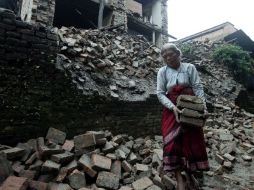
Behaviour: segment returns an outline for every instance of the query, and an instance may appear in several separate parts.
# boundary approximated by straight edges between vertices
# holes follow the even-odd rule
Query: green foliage
[[[225,44],[220,46],[213,51],[212,57],[215,62],[222,63],[228,65],[229,69],[231,69],[235,75],[239,75],[243,76],[247,74],[248,75],[253,75],[254,73],[254,62],[250,55],[247,51],[245,51],[240,47],[236,45],[229,44]]]
[[[182,44],[180,47],[180,48],[182,52],[183,56],[187,57],[191,57],[193,55],[194,51],[192,44],[186,43],[187,44]]]

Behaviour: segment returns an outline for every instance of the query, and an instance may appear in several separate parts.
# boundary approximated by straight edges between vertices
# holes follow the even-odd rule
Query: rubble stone
[[[21,177],[9,176],[4,182],[0,188],[0,190],[26,190],[29,184],[28,185],[28,181],[27,178]]]
[[[47,190],[48,186],[48,184],[43,182],[36,181],[30,180],[29,183],[29,187],[30,189],[41,190]]]
[[[235,160],[235,157],[227,153],[223,155],[224,157],[225,158],[232,162],[233,161]]]
[[[242,158],[244,161],[252,161],[252,157],[247,155],[243,155]]]
[[[136,190],[143,190],[153,185],[153,182],[147,177],[143,177],[145,178],[142,178],[132,183],[132,187]]]
[[[165,174],[162,178],[162,182],[166,187],[167,189],[172,190],[175,188],[175,181],[174,181],[169,177],[166,175]]]
[[[72,190],[72,189],[68,184],[58,183],[60,184],[54,183],[52,183],[52,182],[48,184],[48,190]]]
[[[225,161],[223,164],[224,167],[228,169],[232,169],[232,163],[229,161]]]
[[[38,173],[37,171],[28,170],[24,170],[24,169],[20,171],[19,174],[20,177],[23,177],[31,180],[35,178]]]
[[[91,177],[96,177],[94,176],[98,173],[93,169],[92,170],[92,165],[90,157],[85,154],[79,159],[79,161],[78,162],[86,173]]]
[[[86,181],[85,177],[83,173],[77,170],[74,170],[68,177],[69,183],[70,181],[70,186],[74,189],[79,189],[86,186]]]
[[[24,149],[23,149],[16,147],[14,148],[12,148],[4,150],[1,152],[5,153],[8,159],[12,159],[22,157],[24,153]]]
[[[60,168],[60,164],[58,164],[50,160],[47,160],[47,162],[46,160],[42,166],[42,172],[46,173],[49,172],[58,172]]]
[[[109,171],[111,167],[111,159],[108,158],[97,154],[93,154],[91,158],[92,164],[92,168],[97,171],[99,171],[104,170]]]
[[[137,172],[142,172],[150,170],[149,169],[149,167],[148,166],[143,164],[138,164],[138,162],[135,166]]]
[[[153,185],[149,187],[148,186],[147,190],[161,190],[161,188],[156,185]]]
[[[69,152],[64,152],[66,153],[59,154],[55,154],[51,156],[51,160],[57,163],[62,163],[60,164],[65,163],[67,162],[67,163],[73,159],[74,158],[74,154]]]
[[[74,141],[75,149],[79,150],[85,148],[93,146],[96,144],[95,138],[93,134],[91,133],[92,134],[87,134],[79,135],[74,137]]]
[[[67,134],[57,129],[50,127],[52,128],[49,128],[46,138],[48,140],[50,140],[58,144],[63,144],[65,141],[66,135]]]
[[[112,173],[103,171],[101,172],[99,172],[96,182],[96,186],[97,185],[100,187],[112,189],[118,189],[119,185],[119,180],[118,176]]]
[[[6,178],[12,174],[13,174],[13,171],[10,163],[7,159],[7,157],[4,153],[0,153],[0,183]]]
[[[66,152],[67,151],[71,152],[74,148],[74,141],[70,140],[66,140],[62,147],[62,150],[63,148]]]
[[[165,185],[163,184],[161,179],[159,175],[155,175],[153,179],[153,183],[158,186],[162,189],[165,189]]]
[[[115,174],[117,176],[118,176],[119,179],[121,179],[121,172],[122,174],[121,165],[121,161],[117,160],[113,162],[111,166],[111,172]]]
[[[224,160],[224,159],[221,155],[217,154],[215,154],[215,159],[219,164],[223,164]]]
[[[40,147],[39,148],[40,157],[44,158],[50,156],[54,154],[59,154],[64,152],[63,148],[62,150],[60,146],[57,146],[53,148],[50,148],[46,146],[42,146]]]
[[[125,159],[122,163],[122,168],[123,166],[124,171],[129,172],[130,172],[132,171],[132,167]]]
[[[62,167],[59,172],[57,177],[56,178],[56,182],[62,182],[66,177],[68,173],[68,168],[66,167]]]
[[[68,171],[69,174],[71,172],[78,167],[78,164],[76,160],[74,160],[70,162],[66,167]]]

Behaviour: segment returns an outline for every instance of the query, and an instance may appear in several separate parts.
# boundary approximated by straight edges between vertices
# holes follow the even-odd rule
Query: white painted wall
[[[155,1],[152,7],[152,24],[154,24],[159,25],[157,26],[161,28],[162,24],[162,20],[161,9],[161,2],[162,1],[159,0]]]
[[[21,10],[21,18],[23,21],[30,22],[31,20],[32,14],[33,0],[23,0]]]

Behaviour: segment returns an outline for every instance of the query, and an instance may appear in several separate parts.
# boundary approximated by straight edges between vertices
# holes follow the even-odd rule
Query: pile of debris
[[[254,166],[253,157],[254,159],[254,114],[251,114],[241,109],[232,102],[227,105],[215,104],[215,108],[214,112],[206,122],[206,126],[204,129],[207,146],[207,150],[209,157],[211,170],[205,174],[211,177],[204,180],[204,183],[212,188],[216,187],[214,183],[214,179],[216,181],[216,185],[227,188],[234,188],[239,189],[243,188],[247,189],[253,186],[254,182],[254,178],[252,170]]]
[[[131,136],[123,135],[112,136],[111,132],[93,131],[89,131],[81,135],[75,136],[73,140],[66,140],[66,133],[53,128],[50,128],[45,139],[42,137],[30,140],[25,143],[20,143],[14,148],[1,145],[0,168],[2,179],[8,177],[3,183],[2,190],[14,185],[16,189],[25,189],[29,186],[32,189],[68,189],[95,188],[97,187],[111,189],[154,189],[173,189],[175,182],[167,175],[160,177],[159,172],[162,162],[162,153],[161,144],[162,140],[160,136],[155,136],[155,140],[148,138],[139,138],[135,139]]]
[[[169,174],[162,174],[161,169],[163,156],[162,145],[162,137],[158,136],[142,138],[134,138],[125,134],[113,136],[110,131],[89,131],[81,135],[75,136],[73,140],[66,140],[66,133],[50,127],[45,139],[41,137],[29,140],[25,143],[19,143],[16,147],[0,146],[0,174],[2,182],[2,190],[14,184],[16,189],[25,189],[29,186],[32,189],[95,189],[99,188],[114,189],[147,189],[151,190],[170,189],[174,189],[175,185],[175,180],[173,176]],[[229,187],[247,187],[253,185],[253,176],[251,172],[254,165],[253,161],[254,151],[253,121],[254,115],[246,112],[231,104],[230,107],[217,106],[214,114],[208,119],[204,128],[211,170],[206,173],[203,182],[203,189],[213,189],[220,186]],[[218,181],[217,176],[221,176],[221,184],[213,181]],[[246,172],[245,177],[240,178],[243,171]],[[230,183],[226,183],[222,180],[229,180]],[[245,168],[243,166],[250,166]]]
[[[86,66],[86,70],[92,72],[96,72],[98,68],[100,70],[104,70],[106,74],[111,74],[115,71],[121,72],[129,76],[135,76],[139,78],[144,78],[150,74],[156,74],[155,68],[161,63],[159,56],[160,50],[155,46],[150,44],[142,35],[132,36],[127,34],[123,35],[116,30],[112,31],[88,30],[62,27],[58,32],[61,42],[61,54],[67,57],[65,59],[69,62],[77,62],[82,63]]]
[[[141,96],[140,100],[147,98],[155,88],[155,82],[158,69],[162,63],[160,59],[160,49],[155,46],[150,44],[142,35],[133,36],[128,34],[124,34],[120,31],[116,29],[112,31],[88,30],[62,27],[58,32],[60,40],[60,53],[58,56],[58,65],[72,78],[73,83],[77,84],[78,89],[82,90],[84,94],[92,94],[97,93],[103,96],[115,98],[134,100],[137,99],[133,96]]]
[[[187,44],[177,44],[184,52],[185,46],[191,49],[191,53],[184,55],[182,61],[194,64],[199,72],[204,88],[206,94],[206,98],[209,104],[227,104],[232,101],[234,102],[238,95],[240,91],[244,89],[242,85],[239,82],[235,81],[227,66],[222,64],[216,63],[212,60],[211,56],[214,50],[219,46],[223,45],[223,42],[210,42],[208,43],[195,41]]]

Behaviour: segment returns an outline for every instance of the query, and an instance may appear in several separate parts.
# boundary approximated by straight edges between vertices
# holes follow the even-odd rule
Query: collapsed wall
[[[80,133],[87,130],[106,129],[116,130],[120,132],[128,132],[129,134],[140,135],[160,131],[161,106],[158,104],[156,96],[147,94],[133,102],[122,100],[118,98],[103,96],[99,94],[100,90],[94,91],[92,85],[85,95],[83,90],[79,90],[77,83],[72,79],[71,73],[57,68],[57,66],[61,67],[67,63],[61,64],[61,56],[59,56],[59,62],[56,61],[58,48],[57,34],[44,27],[38,27],[16,20],[15,16],[12,12],[1,9],[0,14],[0,42],[1,40],[0,61],[0,107],[1,111],[0,116],[0,139],[1,143],[14,143],[21,139],[44,135],[49,127],[54,127],[68,132],[70,136]],[[79,70],[77,65],[73,64],[72,68]],[[102,78],[100,86],[104,85]],[[77,76],[80,73],[76,72]]]

